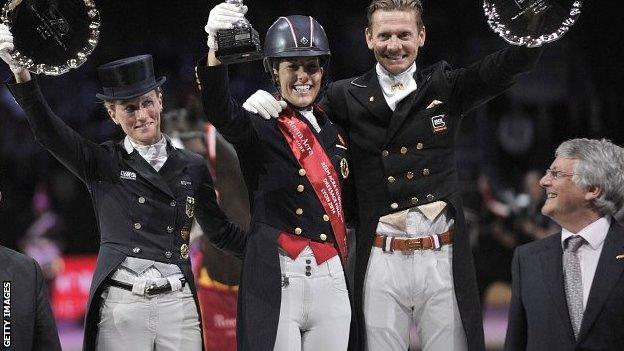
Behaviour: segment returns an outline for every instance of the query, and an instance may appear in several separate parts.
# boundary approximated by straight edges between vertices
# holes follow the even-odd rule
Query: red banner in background
[[[54,315],[58,319],[73,320],[82,319],[85,314],[89,291],[92,278],[96,263],[96,255],[63,256],[63,268],[56,278],[52,289],[51,298],[51,302]]]
[[[197,290],[202,316],[203,324],[204,342],[206,351],[235,351],[237,346],[236,339],[237,291],[229,291],[217,288],[198,286]]]

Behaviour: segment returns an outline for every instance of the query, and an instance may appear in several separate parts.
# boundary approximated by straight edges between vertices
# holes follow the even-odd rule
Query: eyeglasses
[[[550,177],[554,179],[558,179],[564,177],[571,177],[575,174],[548,168],[550,169],[548,169],[545,170],[545,175]]]

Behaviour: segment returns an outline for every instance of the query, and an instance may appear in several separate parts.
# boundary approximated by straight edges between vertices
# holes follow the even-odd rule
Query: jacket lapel
[[[329,128],[331,122],[324,113],[316,109],[315,109],[314,113],[321,128],[319,133],[317,137],[320,143],[322,144],[325,151],[329,156],[334,147],[337,140],[337,128]]]
[[[381,121],[384,126],[388,124],[392,117],[393,112],[387,104],[382,91],[374,68],[364,75],[352,80],[348,89],[352,96],[376,118]]]
[[[167,160],[158,173],[167,183],[171,185],[168,189],[170,190],[175,188],[175,181],[179,178],[179,174],[186,170],[186,163],[184,159],[184,154],[174,147],[173,147],[169,141],[169,138],[167,138]]]
[[[135,150],[132,153],[128,154],[123,145],[123,140],[120,145],[120,152],[128,165],[145,179],[156,188],[162,191],[170,197],[174,197],[173,193],[165,180],[161,175],[157,173],[155,169]],[[167,160],[165,164],[169,162],[169,156]]]
[[[417,84],[417,89],[398,103],[390,122],[390,124],[385,139],[385,144],[388,144],[402,126],[412,110],[414,108],[419,105],[419,101],[423,99],[423,94],[426,90],[426,87],[429,83],[431,74],[424,76],[421,73],[417,72],[415,77]]]
[[[555,307],[562,321],[566,325],[571,338],[574,339],[574,335],[567,305],[565,294],[562,259],[563,251],[561,244],[561,232],[546,239],[546,250],[541,253],[540,258],[542,266],[545,283],[552,299]]]
[[[624,254],[624,229],[617,223],[615,219],[612,219],[611,225],[605,240],[603,249],[600,256],[591,288],[586,308],[585,309],[579,335],[579,340],[586,336],[592,325],[601,311],[610,293],[616,284],[621,281],[624,270],[624,260],[617,260],[616,256]]]

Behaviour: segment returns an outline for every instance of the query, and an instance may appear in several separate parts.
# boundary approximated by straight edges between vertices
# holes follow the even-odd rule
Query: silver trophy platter
[[[0,20],[9,27],[13,35],[15,48],[11,55],[16,62],[21,66],[36,74],[60,75],[83,64],[97,45],[99,36],[100,16],[93,0],[10,0],[2,8]]]
[[[489,26],[505,40],[511,44],[532,47],[538,47],[558,39],[564,35],[576,22],[581,12],[582,0],[485,0],[483,6]]]

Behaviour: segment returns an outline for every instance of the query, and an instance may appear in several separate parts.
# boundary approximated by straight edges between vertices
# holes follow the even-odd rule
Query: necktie
[[[583,305],[583,289],[580,262],[576,251],[586,242],[584,238],[579,235],[574,235],[565,240],[565,248],[563,254],[563,261],[565,289],[569,313],[574,332],[575,338],[578,338],[584,310]]]

